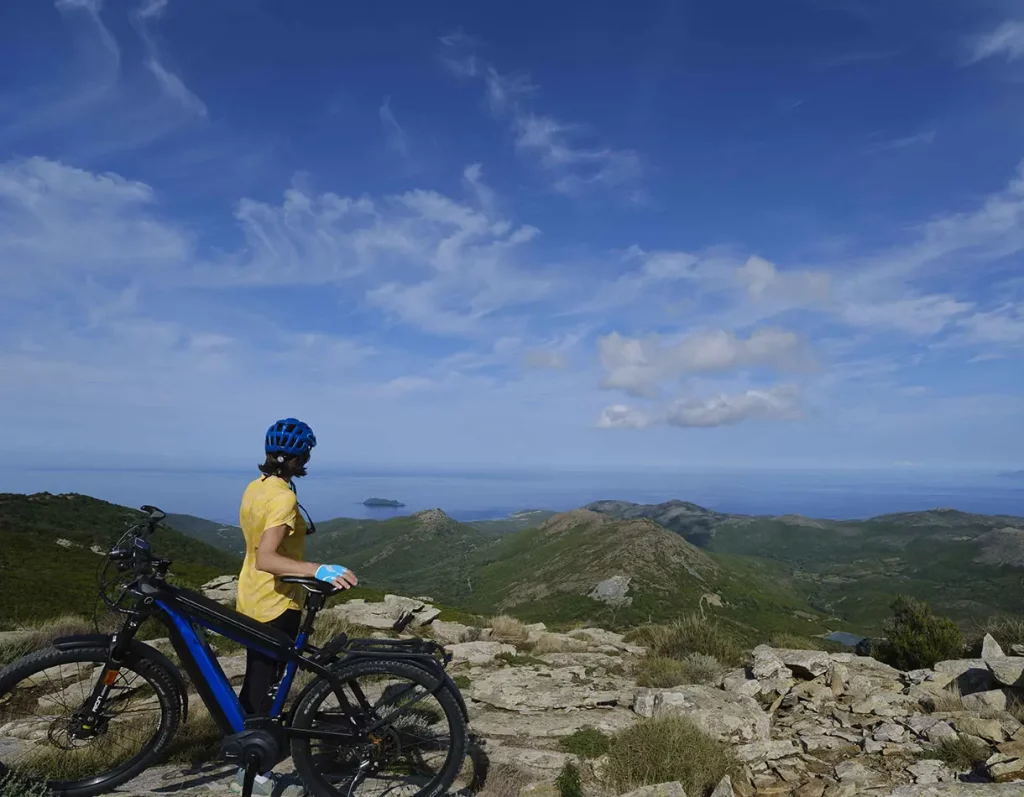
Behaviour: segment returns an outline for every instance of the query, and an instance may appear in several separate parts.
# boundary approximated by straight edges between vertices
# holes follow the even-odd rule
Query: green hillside
[[[617,626],[673,617],[703,608],[738,624],[763,630],[789,630],[819,634],[826,627],[781,567],[744,557],[710,555],[648,520],[616,521],[593,512],[579,511],[555,516],[540,526],[496,537],[434,511],[381,522],[342,520],[323,524],[308,544],[310,558],[341,562],[356,571],[363,585],[409,594],[425,594],[443,602],[485,614],[507,611],[525,619],[552,622],[592,621]],[[599,582],[616,576],[630,578],[629,605],[615,607],[587,596]]]
[[[242,557],[245,553],[245,546],[244,539],[240,526],[219,523],[191,515],[169,513],[165,522],[176,530],[219,549]]]
[[[0,627],[65,613],[90,614],[96,601],[96,574],[105,553],[130,524],[142,517],[141,512],[81,495],[55,495],[41,493],[36,495],[0,494]],[[176,583],[196,586],[216,576],[238,571],[240,559],[189,537],[163,524],[151,538],[154,550],[161,556],[173,560],[172,573]]]
[[[1019,613],[1024,597],[1024,518],[973,514],[947,509],[895,514],[854,521],[819,520],[798,516],[760,517],[725,515],[697,507],[676,515],[679,502],[644,507],[623,502],[603,502],[593,507],[613,517],[649,516],[677,533],[699,542],[708,553],[756,557],[785,567],[819,611],[841,617],[857,629],[876,631],[896,594],[908,594],[930,602],[935,609],[965,624],[1001,612]],[[686,519],[696,517],[704,528],[696,532]]]

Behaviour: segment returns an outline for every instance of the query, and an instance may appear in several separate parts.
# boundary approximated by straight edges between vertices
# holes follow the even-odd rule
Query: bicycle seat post
[[[315,618],[317,614],[323,607],[326,601],[326,595],[316,592],[310,592],[307,596],[305,603],[305,616],[301,628],[301,633],[307,639],[312,635]]]

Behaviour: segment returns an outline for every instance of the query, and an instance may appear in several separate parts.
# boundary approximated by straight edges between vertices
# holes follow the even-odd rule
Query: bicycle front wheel
[[[155,761],[174,735],[180,720],[180,695],[167,671],[144,658],[130,660],[121,667],[95,722],[86,722],[83,715],[109,654],[105,646],[64,650],[48,648],[25,657],[0,672],[0,784],[18,784],[28,794],[33,786],[44,786],[60,797],[89,797],[108,791],[138,775]]]
[[[343,708],[327,679],[317,680],[295,708],[291,726],[311,731],[350,732],[354,725],[363,729],[381,720],[386,721],[359,743],[346,745],[328,739],[296,738],[292,740],[292,754],[296,769],[316,797],[436,797],[446,792],[460,774],[466,755],[467,733],[465,721],[454,695],[442,684],[437,689],[435,676],[409,663],[384,659],[358,661],[337,670],[349,708]]]

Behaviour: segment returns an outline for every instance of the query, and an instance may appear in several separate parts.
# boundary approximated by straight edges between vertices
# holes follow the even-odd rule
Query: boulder
[[[753,677],[758,680],[772,679],[780,677],[787,678],[792,678],[792,673],[786,666],[775,650],[766,645],[759,645],[753,649],[753,661],[750,669]]]
[[[381,602],[370,602],[360,599],[356,599],[329,607],[322,613],[337,616],[352,624],[385,631],[392,630],[397,622],[407,619],[412,627],[419,627],[433,622],[440,613],[438,609],[415,599],[388,594]]]
[[[514,711],[492,709],[484,703],[484,707],[471,706],[471,723],[474,733],[483,738],[503,737],[547,740],[563,738],[589,726],[609,736],[635,725],[641,719],[627,708],[598,708],[575,710],[558,710],[539,713],[522,713]]]
[[[874,729],[873,737],[876,741],[889,742],[900,742],[903,738],[905,734],[904,728],[900,725],[893,722],[885,722]]]
[[[719,782],[709,797],[734,797],[734,793],[730,775],[725,775]]]
[[[206,597],[212,600],[229,605],[233,607],[237,598],[238,582],[238,576],[226,575],[214,579],[202,585],[200,589],[201,593]]]
[[[985,761],[985,765],[988,776],[998,783],[1024,780],[1024,759],[1000,752],[993,755]]]
[[[633,707],[636,713],[644,717],[681,716],[688,717],[710,734],[723,741],[740,742],[768,741],[770,737],[770,725],[768,716],[753,698],[702,685],[688,685],[665,690],[644,689],[638,692]]]
[[[796,677],[804,679],[811,679],[823,674],[828,670],[831,663],[830,657],[828,653],[820,651],[776,649],[776,653],[782,661],[792,672]]]
[[[984,661],[996,682],[1007,687],[1024,687],[1024,657],[1004,657],[997,658],[988,658]]]
[[[999,644],[990,633],[986,633],[983,639],[981,657],[986,660],[993,658],[1004,658],[1005,654]]]
[[[1001,711],[1006,710],[1008,704],[1014,697],[1012,689],[996,689],[962,696],[962,703],[965,709],[978,712],[989,710]]]
[[[908,767],[907,771],[914,779],[915,783],[928,784],[950,781],[955,779],[955,774],[943,761],[934,759],[924,759]]]
[[[431,623],[431,629],[434,639],[442,645],[449,645],[456,644],[467,641],[465,637],[469,632],[469,627],[460,623],[440,621],[436,620]]]
[[[965,694],[992,689],[993,676],[985,659],[961,659],[938,662],[933,669],[938,673],[952,676],[950,682],[955,681],[961,693]]]
[[[761,686],[760,682],[749,677],[744,669],[740,669],[729,672],[723,677],[721,683],[721,687],[727,691],[752,697],[758,694],[761,690]]]
[[[632,598],[628,596],[631,578],[627,576],[617,575],[596,584],[588,595],[591,599],[603,602],[613,606],[629,606],[632,602]]]
[[[983,719],[978,716],[957,716],[953,721],[959,733],[969,734],[990,742],[1001,742],[1005,739],[1000,721],[995,719]]]

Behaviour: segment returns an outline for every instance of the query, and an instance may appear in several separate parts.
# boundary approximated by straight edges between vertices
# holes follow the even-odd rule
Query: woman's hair
[[[308,454],[297,456],[290,456],[268,453],[264,462],[256,467],[266,476],[276,476],[286,479],[301,477],[307,474],[305,465],[309,458]]]

